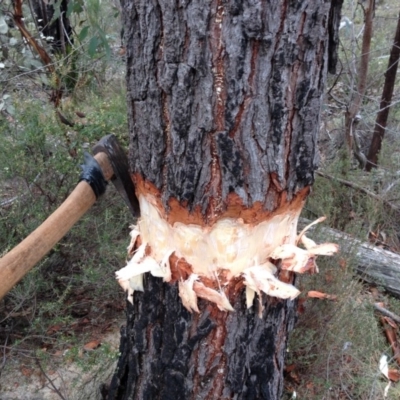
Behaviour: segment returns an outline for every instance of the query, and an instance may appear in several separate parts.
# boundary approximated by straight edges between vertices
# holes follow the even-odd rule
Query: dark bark
[[[341,17],[341,11],[343,3],[343,0],[332,0],[332,3],[329,18],[329,42],[328,53],[329,57],[328,62],[328,71],[331,75],[336,73],[336,67],[338,59],[338,53],[337,51],[339,43],[339,28]]]
[[[67,54],[67,49],[72,41],[72,30],[69,19],[67,18],[66,14],[68,7],[68,0],[62,0],[60,4],[60,17],[52,21],[55,11],[53,2],[47,2],[43,0],[31,0],[32,7],[34,11],[37,24],[46,41],[49,41],[54,51],[58,53]]]
[[[245,223],[256,224],[287,213],[299,211],[313,181],[317,162],[316,146],[320,109],[328,62],[328,37],[337,20],[330,18],[333,3],[339,15],[341,2],[316,0],[280,2],[202,1],[170,1],[126,0],[122,2],[127,52],[127,75],[130,142],[130,164],[138,196],[150,195],[160,214],[171,226],[176,222],[210,227],[223,218],[239,219]],[[212,304],[199,300],[200,313],[187,313],[178,296],[177,279],[186,279],[190,264],[173,272],[177,276],[168,284],[150,276],[146,277],[144,294],[135,292],[132,306],[127,307],[127,327],[122,331],[121,356],[111,387],[109,399],[279,399],[282,392],[284,357],[287,338],[295,319],[294,302],[263,296],[264,310],[260,319],[255,309],[246,310],[242,277],[235,277],[227,282],[224,291],[236,312],[221,312]],[[293,275],[280,273],[281,280],[292,281]]]
[[[378,164],[378,158],[385,132],[393,94],[394,87],[396,79],[397,70],[400,57],[400,14],[399,14],[396,32],[390,54],[387,70],[385,74],[385,80],[381,98],[380,109],[377,115],[375,126],[367,158],[368,162],[366,166],[366,170],[369,171]]]
[[[218,203],[214,207],[224,207],[228,193],[236,193],[245,206],[250,207],[254,202],[261,201],[266,209],[273,210],[283,193],[290,198],[301,189],[313,184],[313,172],[316,167],[315,139],[317,134],[321,99],[327,65],[327,44],[330,1],[257,2],[252,5],[240,2],[194,1],[180,5],[176,2],[137,2],[123,1],[128,68],[128,110],[130,120],[135,121],[130,127],[131,142],[130,149],[131,168],[162,191],[165,205],[172,196],[192,209],[199,207],[204,214],[218,197]]]
[[[122,328],[120,350],[121,354],[115,375],[110,386],[109,399],[161,399],[165,400],[206,399],[279,399],[282,389],[282,379],[284,354],[286,347],[287,331],[291,330],[295,318],[293,301],[287,302],[263,298],[265,307],[262,319],[245,309],[244,290],[236,297],[235,313],[215,311],[202,301],[199,305],[202,313],[191,315],[181,304],[176,285],[166,285],[159,279],[148,276],[145,291],[137,295],[134,306],[128,305],[127,314],[127,328]]]

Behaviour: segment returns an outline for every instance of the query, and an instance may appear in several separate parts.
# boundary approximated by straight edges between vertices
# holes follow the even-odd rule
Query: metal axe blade
[[[139,203],[135,194],[135,190],[129,171],[128,161],[126,156],[116,138],[114,134],[109,134],[101,139],[93,148],[92,151],[94,155],[98,154],[102,152],[107,154],[113,170],[114,172],[114,177],[110,179],[125,201],[134,217],[138,217],[140,212],[139,209]]]

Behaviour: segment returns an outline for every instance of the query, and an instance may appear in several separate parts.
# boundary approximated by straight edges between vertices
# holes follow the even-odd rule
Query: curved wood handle
[[[24,277],[52,248],[90,208],[96,202],[96,197],[90,185],[86,181],[81,181],[69,196],[56,211],[52,214],[33,232],[13,249],[0,259],[0,299],[4,297],[10,289]],[[108,181],[112,178],[113,172],[106,153],[100,153],[95,156],[103,172],[104,177]]]

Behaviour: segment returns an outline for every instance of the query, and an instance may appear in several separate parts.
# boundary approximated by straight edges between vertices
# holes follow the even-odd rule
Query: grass
[[[319,290],[338,295],[337,301],[322,301],[317,299],[305,298],[299,320],[290,338],[288,364],[293,364],[298,377],[289,375],[287,381],[288,386],[293,385],[291,389],[296,391],[300,399],[347,399],[374,399],[381,398],[386,383],[379,371],[379,359],[383,353],[391,354],[378,319],[374,313],[373,304],[375,300],[366,287],[355,279],[351,262],[341,267],[338,260],[319,262],[320,274],[309,278],[302,278],[300,284],[303,294],[310,290]],[[398,388],[390,394],[400,393]]]
[[[125,204],[113,186],[109,185],[106,193],[93,207],[49,253],[0,303],[0,341],[8,346],[8,358],[21,357],[27,365],[35,366],[33,355],[38,357],[45,368],[54,369],[54,363],[74,362],[85,371],[90,368],[93,373],[115,362],[117,352],[106,345],[90,353],[82,352],[83,345],[89,341],[101,338],[112,329],[118,329],[116,322],[123,318],[125,299],[115,280],[114,272],[124,265],[128,240],[129,226],[133,221]],[[0,202],[15,198],[10,204],[3,205],[0,209],[0,247],[4,253],[20,242],[55,210],[69,194],[78,181],[83,153],[104,135],[114,131],[119,138],[121,143],[126,146],[127,140],[125,94],[122,83],[114,82],[112,86],[80,94],[80,100],[71,97],[63,107],[63,113],[77,122],[74,129],[62,125],[56,118],[51,105],[41,99],[31,96],[14,98],[15,116],[0,124],[0,134],[5,145],[0,153]],[[87,114],[84,119],[73,117],[75,109]],[[56,354],[68,350],[65,357],[57,359]]]
[[[382,399],[386,382],[379,370],[379,361],[382,354],[386,354],[391,358],[392,352],[387,342],[378,316],[374,310],[373,304],[380,300],[391,310],[398,313],[399,301],[386,294],[382,288],[374,289],[360,281],[355,271],[355,258],[353,253],[343,253],[333,258],[318,258],[320,273],[312,276],[299,276],[297,285],[302,291],[299,319],[290,338],[288,362],[292,369],[287,376],[287,393],[291,394],[295,391],[299,399]],[[344,231],[366,242],[371,231],[384,233],[385,241],[394,251],[399,250],[396,233],[399,229],[398,220],[387,209],[383,203],[370,198],[360,191],[341,185],[338,181],[318,177],[303,213],[307,218],[313,218],[317,215],[327,215],[327,225]],[[380,187],[376,186],[377,174],[367,175],[362,171],[356,169],[350,171],[348,179],[357,185],[361,185],[383,196],[379,189],[384,186],[384,179],[380,179]],[[324,301],[306,297],[308,290],[316,290],[337,296],[337,301]],[[325,167],[325,172],[341,178],[342,165],[340,159]],[[395,386],[390,389],[390,398],[399,398],[400,388]],[[386,151],[390,153],[390,149],[386,147],[381,155],[386,157]],[[309,235],[314,238],[319,237],[318,231]],[[396,368],[395,362],[391,359],[391,367]]]
[[[96,0],[85,3],[85,10],[72,16],[78,28],[90,27],[85,41],[75,40],[69,59],[54,55],[56,74],[66,84],[60,111],[74,126],[61,124],[48,97],[54,77],[39,72],[20,74],[19,62],[35,56],[27,49],[20,53],[24,45],[11,47],[8,52],[14,68],[7,68],[7,76],[1,80],[2,98],[7,104],[0,117],[0,135],[2,139],[0,158],[0,256],[14,247],[39,225],[62,203],[77,184],[84,151],[88,151],[104,135],[114,132],[125,149],[128,143],[124,69],[124,61],[117,56],[119,41],[119,20],[109,5],[102,5]],[[115,280],[114,272],[124,265],[129,235],[129,225],[133,222],[126,206],[113,186],[109,185],[106,193],[49,253],[0,302],[0,342],[6,346],[0,362],[0,374],[20,368],[37,369],[36,358],[46,371],[57,370],[58,366],[73,364],[84,373],[90,369],[93,380],[106,372],[115,361],[118,354],[116,346],[105,343],[94,351],[83,351],[84,343],[100,340],[118,329],[124,315],[125,297]],[[90,55],[87,50],[93,37],[101,37],[96,54]],[[8,31],[17,41],[21,39],[17,29]],[[33,29],[28,13],[26,23]],[[77,379],[76,388],[84,384]]]

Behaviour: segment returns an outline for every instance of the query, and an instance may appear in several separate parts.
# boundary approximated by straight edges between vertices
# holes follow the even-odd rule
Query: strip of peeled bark
[[[286,250],[295,248],[297,219],[314,178],[319,114],[327,66],[330,1],[258,2],[247,3],[232,1],[150,2],[146,0],[123,1],[128,70],[127,75],[131,167],[142,214],[132,245],[140,246],[128,265],[116,274],[128,293],[143,287],[144,293],[135,292],[128,308],[127,328],[122,331],[121,356],[110,390],[110,399],[278,399],[281,394],[286,341],[295,318],[294,301],[268,296],[262,293],[278,294],[285,299],[295,297],[297,290],[291,285],[293,265],[310,268],[315,257],[302,250],[301,257],[291,253],[288,261],[279,262]],[[147,274],[143,279],[132,276],[136,268],[163,277],[166,283]],[[253,301],[251,291],[259,293],[258,301]]]

